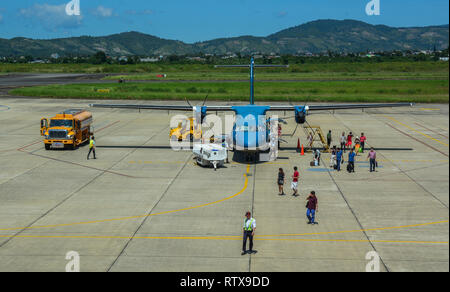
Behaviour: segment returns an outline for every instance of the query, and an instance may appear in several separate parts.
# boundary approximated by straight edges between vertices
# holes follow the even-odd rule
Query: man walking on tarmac
[[[91,136],[89,144],[89,152],[87,156],[87,160],[89,160],[89,159],[91,152],[93,152],[94,158],[95,159],[96,159],[95,148],[95,137],[93,136]]]
[[[251,212],[247,210],[246,214],[246,218],[244,222],[243,231],[243,251],[241,255],[244,255],[248,253],[255,253],[258,251],[253,250],[253,239],[256,228],[256,223],[255,219],[251,217]],[[246,247],[247,238],[251,239],[250,240],[249,245],[249,249],[247,252]]]
[[[308,223],[306,224],[319,224],[315,221],[315,217],[317,210],[318,212],[318,201],[316,196],[315,191],[311,191],[310,195],[308,195],[307,200],[306,209],[307,207],[307,213]]]

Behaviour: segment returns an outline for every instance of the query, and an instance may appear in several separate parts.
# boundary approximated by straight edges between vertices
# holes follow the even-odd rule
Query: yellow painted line
[[[138,236],[134,237],[128,236],[81,236],[73,235],[75,236],[43,235],[19,235],[14,237],[19,238],[42,239],[127,239],[125,240],[134,239],[149,239],[172,240],[234,240],[232,241],[242,240],[241,236],[196,236],[192,237],[188,236],[183,237],[179,236],[166,237],[154,236]],[[372,242],[379,243],[391,243],[414,244],[449,244],[449,241],[412,241],[390,240],[363,240],[341,239],[308,239],[278,238],[259,238],[255,235],[254,241],[276,241],[311,242],[338,242],[349,243],[347,242],[364,243]],[[7,235],[0,235],[0,238],[11,237]]]
[[[176,210],[166,211],[152,214],[132,216],[119,218],[107,219],[90,221],[74,223],[60,224],[41,226],[22,227],[12,228],[0,229],[0,231],[21,230],[44,228],[64,227],[67,226],[81,225],[99,223],[135,219],[154,216],[161,215],[190,210],[208,206],[220,203],[231,199],[243,193],[247,189],[248,183],[248,174],[250,169],[250,165],[247,165],[246,173],[244,175],[245,179],[244,186],[239,192],[229,197],[216,201],[208,203]]]
[[[396,123],[401,125],[415,132],[420,134],[429,139],[437,142],[447,147],[449,147],[449,145],[439,140],[432,137],[417,130],[397,120],[393,118],[388,116],[383,116],[395,122]]]
[[[130,164],[183,164],[186,162],[180,161],[129,161]]]
[[[345,243],[352,242],[357,242],[366,243],[370,242],[381,243],[401,243],[422,244],[449,244],[449,242],[431,241],[411,241],[389,240],[364,240],[332,239],[280,239],[259,239],[255,238],[255,240],[277,241],[294,241],[315,242],[347,242]]]
[[[335,239],[310,239],[288,238],[275,238],[278,237],[283,237],[320,235],[346,233],[350,233],[366,231],[383,230],[387,230],[425,226],[447,223],[450,221],[448,220],[434,222],[410,225],[406,225],[393,227],[387,227],[345,231],[327,232],[292,234],[264,235],[255,235],[255,240],[280,241],[300,241],[323,242],[369,242],[369,240]],[[171,239],[175,240],[179,239],[202,240],[241,240],[242,236],[164,236],[166,237],[158,236],[139,236],[135,237],[125,236],[102,236],[70,235],[20,235],[16,236],[12,235],[0,235],[0,238],[7,238],[12,237],[25,238],[70,239]],[[371,242],[388,243],[418,243],[441,244],[449,244],[449,242],[429,241],[416,241],[370,240]]]
[[[293,234],[289,234],[267,235],[261,235],[259,236],[269,237],[273,237],[294,236],[298,236],[325,235],[332,234],[353,233],[360,232],[373,231],[388,230],[399,229],[417,227],[433,225],[447,223],[450,221],[448,220],[442,220],[444,221],[439,221],[435,222],[418,224],[410,225],[397,226],[393,227],[387,227],[375,228],[365,229],[353,230],[341,231],[325,232],[309,233]]]
[[[420,110],[427,111],[440,111],[440,109],[434,108],[420,108]]]

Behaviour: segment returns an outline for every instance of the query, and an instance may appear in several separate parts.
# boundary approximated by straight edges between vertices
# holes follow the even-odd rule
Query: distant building
[[[207,60],[205,58],[197,57],[187,57],[188,60],[197,61],[202,61],[202,62]]]
[[[160,58],[152,58],[148,57],[146,58],[140,58],[140,62],[145,63],[149,63],[156,62],[160,61]]]
[[[230,59],[235,58],[238,56],[235,54],[231,54],[229,55],[223,56],[222,59]]]
[[[449,61],[449,57],[440,57],[439,60],[441,61],[448,62]]]
[[[59,59],[60,57],[61,56],[57,53],[53,53],[53,55],[52,53],[50,57],[54,59]]]

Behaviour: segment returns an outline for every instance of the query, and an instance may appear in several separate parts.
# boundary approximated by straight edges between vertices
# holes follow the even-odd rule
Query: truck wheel
[[[45,144],[45,148],[46,150],[50,150],[50,144]]]

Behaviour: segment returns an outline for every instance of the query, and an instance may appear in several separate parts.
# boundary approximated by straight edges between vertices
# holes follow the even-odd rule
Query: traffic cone
[[[301,150],[301,154],[299,155],[304,156],[304,147],[302,143]]]
[[[301,152],[300,151],[300,141],[298,137],[297,149],[297,153]]]

